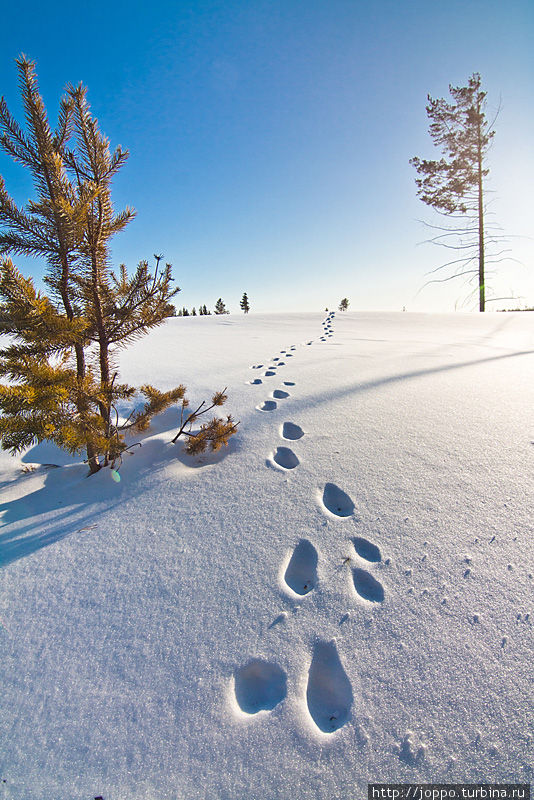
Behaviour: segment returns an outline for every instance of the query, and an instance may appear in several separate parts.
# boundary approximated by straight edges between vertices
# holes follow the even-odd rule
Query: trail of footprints
[[[353,699],[352,689],[338,654],[335,639],[329,642],[318,639],[314,642],[307,680],[306,705],[311,718],[320,732],[330,734],[342,727],[349,720]],[[287,675],[278,665],[258,658],[253,658],[235,671],[234,680],[235,698],[241,710],[250,715],[274,709],[287,695]],[[370,605],[384,602],[385,594],[382,584],[369,570],[382,560],[379,546],[362,537],[354,537],[352,541],[354,556],[345,557],[343,564],[351,568],[351,581],[356,597]],[[283,578],[287,592],[300,599],[311,594],[319,583],[318,567],[319,555],[314,545],[308,539],[300,539],[288,559]],[[327,482],[319,493],[318,499],[324,513],[334,519],[340,520],[354,516],[355,506],[350,496],[334,483]],[[289,446],[278,446],[268,459],[268,464],[284,471],[294,470],[301,463],[298,456]],[[272,359],[261,377],[266,378],[275,376],[279,368],[284,367],[297,347],[293,345]],[[279,428],[279,435],[286,442],[297,443],[306,434],[296,422],[284,421]],[[278,407],[277,401],[284,401],[291,396],[286,388],[273,390],[271,396],[255,407],[261,412],[274,412]],[[322,324],[323,334],[318,341],[324,342],[333,335],[332,322],[335,312],[330,312]],[[275,619],[270,627],[282,622],[286,616],[285,612]],[[252,385],[261,385],[262,379],[254,379],[248,382]],[[283,381],[284,388],[296,385],[292,381]],[[256,364],[252,369],[263,369],[265,364]],[[305,345],[314,344],[313,339]]]
[[[321,732],[330,734],[343,727],[350,718],[353,696],[351,685],[338,653],[335,640],[329,641],[318,639],[314,642],[307,679],[306,706],[312,720]],[[262,710],[270,711],[287,697],[287,675],[277,664],[254,658],[236,670],[234,678],[236,700],[242,711],[248,714],[255,714]],[[382,584],[366,569],[361,566],[352,566],[354,562],[363,563],[370,569],[382,560],[380,549],[376,544],[362,537],[354,537],[352,541],[355,556],[346,557],[343,563],[349,564],[352,571],[352,582],[357,596],[370,604],[383,602],[385,594]],[[319,582],[318,568],[319,554],[313,544],[307,539],[300,539],[294,548],[287,562],[283,576],[283,580],[287,591],[297,597],[303,598],[313,592]],[[346,493],[333,484],[326,484],[322,494],[322,500],[325,512],[337,515],[340,519],[347,515],[347,509],[354,506]],[[272,623],[271,627],[286,618],[284,613]]]
[[[283,471],[294,470],[300,463],[299,457],[288,446],[280,446],[267,458],[267,464]],[[277,370],[286,366],[286,360],[293,357],[296,350],[296,345],[291,345],[290,347],[280,351],[278,355],[272,358],[262,377],[267,378],[277,376]],[[278,401],[286,400],[291,396],[289,390],[277,388],[273,390],[270,397],[264,400],[256,406],[257,411],[268,413],[278,410]],[[288,422],[282,426],[280,434],[283,439],[293,441],[302,437],[304,433],[300,427],[294,423]],[[322,323],[323,335],[319,341],[326,341],[327,337],[333,336],[332,321],[334,317],[334,312],[330,312]],[[260,385],[264,382],[260,377],[247,382],[251,385]],[[283,381],[283,387],[289,387],[296,386],[294,381]],[[266,366],[262,363],[253,365],[251,369],[262,369]],[[313,345],[313,340],[306,342],[307,345]]]

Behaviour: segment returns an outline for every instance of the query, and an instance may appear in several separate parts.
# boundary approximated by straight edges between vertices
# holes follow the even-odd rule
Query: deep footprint
[[[292,555],[286,570],[284,577],[286,584],[296,593],[300,595],[305,595],[311,591],[315,586],[317,582],[317,567],[318,557],[317,552],[313,545],[306,539],[301,539],[298,543]]]
[[[294,423],[290,422],[284,422],[282,428],[281,435],[283,439],[290,440],[297,440],[301,438],[304,434],[304,432],[300,426]]]
[[[280,467],[284,469],[289,470],[296,468],[300,462],[298,458],[291,449],[284,447],[278,447],[273,456],[273,461]]]
[[[375,545],[362,537],[352,539],[355,550],[360,557],[370,562],[381,562],[381,554],[379,548]]]
[[[273,400],[265,400],[261,405],[257,406],[257,410],[267,412],[274,411],[277,407],[277,403]]]
[[[314,647],[312,662],[309,670],[307,692],[306,698],[309,712],[317,727],[324,733],[331,733],[343,726],[349,718],[353,697],[351,686],[346,674],[340,661],[335,642],[317,641]]]
[[[273,370],[268,370],[264,373],[264,377],[267,377],[276,375],[276,372]]]
[[[273,391],[273,397],[277,399],[285,399],[289,397],[290,396],[288,392],[281,390],[277,390],[279,389]]]
[[[369,573],[363,569],[357,568],[353,570],[353,581],[356,592],[364,599],[370,602],[383,602],[384,598],[384,589],[381,583],[378,581]]]
[[[291,381],[285,381],[284,380],[283,385],[288,386],[295,386],[295,382]]]
[[[285,672],[275,664],[258,659],[254,659],[236,671],[235,676],[235,696],[241,710],[248,714],[255,714],[262,710],[271,710],[287,696],[287,680]]]
[[[327,510],[333,514],[340,517],[349,517],[354,513],[355,507],[353,502],[349,496],[335,484],[331,483],[326,483],[322,497],[322,501]]]
[[[258,385],[262,384],[262,380],[260,379],[255,379],[248,382],[249,385]]]

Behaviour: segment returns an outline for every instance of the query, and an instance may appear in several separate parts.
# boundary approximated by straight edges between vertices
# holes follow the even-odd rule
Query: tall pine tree
[[[454,219],[463,218],[467,222],[460,227],[440,229],[446,231],[431,240],[437,244],[460,250],[470,250],[467,256],[443,265],[438,269],[455,265],[456,269],[446,280],[456,277],[470,275],[478,278],[478,291],[479,311],[484,312],[486,303],[486,234],[484,192],[484,181],[489,172],[486,164],[489,147],[495,133],[485,114],[487,93],[481,90],[481,76],[474,72],[465,87],[448,86],[453,102],[428,96],[427,115],[431,121],[429,131],[435,145],[441,149],[444,155],[440,160],[428,160],[415,157],[410,160],[420,177],[416,178],[417,193],[422,201],[447,217]],[[475,254],[470,254],[471,240],[466,244],[465,234],[474,235]],[[478,260],[477,268],[472,266]]]
[[[249,312],[250,308],[249,302],[246,291],[242,297],[240,303],[240,307],[246,315]]]

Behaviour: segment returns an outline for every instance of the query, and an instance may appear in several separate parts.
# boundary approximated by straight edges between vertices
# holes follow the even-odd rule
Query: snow
[[[253,315],[173,319],[120,355],[121,378],[137,385],[148,382],[165,389],[185,382],[192,407],[227,386],[226,411],[241,423],[228,448],[215,456],[187,457],[181,443],[169,444],[179,421],[175,408],[161,416],[122,466],[118,483],[107,469],[88,479],[86,467],[43,443],[17,459],[1,454],[0,601],[1,680],[0,789],[9,800],[67,800],[286,799],[365,798],[368,782],[531,782],[534,762],[532,641],[533,587],[532,487],[534,379],[534,331],[530,314],[336,314]]]

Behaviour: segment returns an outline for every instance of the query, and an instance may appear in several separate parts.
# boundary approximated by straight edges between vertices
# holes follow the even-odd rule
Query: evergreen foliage
[[[484,311],[486,302],[485,270],[487,261],[485,250],[487,245],[484,196],[484,180],[490,172],[486,165],[488,151],[495,133],[485,115],[486,93],[481,88],[481,76],[474,72],[465,87],[449,86],[452,102],[442,99],[434,99],[429,95],[426,109],[430,122],[429,131],[435,146],[441,148],[444,157],[438,160],[428,160],[415,157],[410,160],[419,175],[416,179],[417,193],[422,201],[451,220],[463,219],[461,226],[449,227],[429,226],[444,232],[430,240],[442,246],[468,252],[465,257],[441,265],[438,270],[444,267],[454,267],[454,271],[446,280],[462,276],[470,276],[469,280],[476,278],[480,312]],[[490,241],[495,242],[503,238],[493,234]]]
[[[340,302],[339,306],[339,310],[341,311],[345,311],[347,310],[350,303],[348,299],[347,298],[343,298]]]
[[[39,90],[33,63],[22,57],[17,61],[26,120],[26,132],[12,117],[3,98],[0,102],[0,147],[31,172],[37,197],[23,208],[15,205],[0,176],[0,276],[0,332],[9,335],[9,344],[0,351],[0,375],[10,382],[0,386],[0,436],[2,448],[16,452],[46,438],[72,453],[86,451],[91,474],[116,461],[127,448],[124,433],[145,431],[153,416],[178,401],[186,402],[184,385],[163,393],[147,383],[139,389],[119,383],[114,358],[117,351],[176,313],[170,301],[180,290],[172,287],[172,265],[159,266],[163,257],[156,254],[154,270],[143,260],[131,277],[123,264],[116,275],[110,268],[109,241],[135,217],[132,208],[115,214],[111,198],[111,180],[127,159],[127,152],[119,148],[112,152],[88,106],[85,87],[68,87],[60,106],[57,128],[52,132]],[[49,297],[36,291],[32,281],[22,276],[7,254],[39,257],[46,260]],[[137,394],[142,399],[121,422],[117,403],[132,402]],[[224,430],[221,439],[232,434]]]
[[[221,298],[219,298],[216,303],[215,305],[215,309],[214,313],[217,315],[229,314],[230,313],[226,308],[225,304]]]
[[[245,292],[242,297],[241,301],[240,302],[240,307],[244,312],[246,314],[250,311],[250,307],[248,299],[246,292]]]
[[[220,407],[227,401],[226,388],[221,391],[215,393],[209,406],[205,407],[205,400],[200,404],[195,411],[189,414],[184,413],[189,404],[186,398],[182,402],[180,427],[173,440],[174,443],[182,435],[188,436],[188,440],[185,450],[191,455],[196,455],[205,452],[208,448],[212,451],[217,451],[223,446],[227,446],[230,436],[236,433],[238,423],[234,422],[230,414],[225,419],[214,417],[207,423],[203,423],[198,431],[193,432],[192,427],[193,423],[197,421],[200,416],[208,412],[215,407]]]

